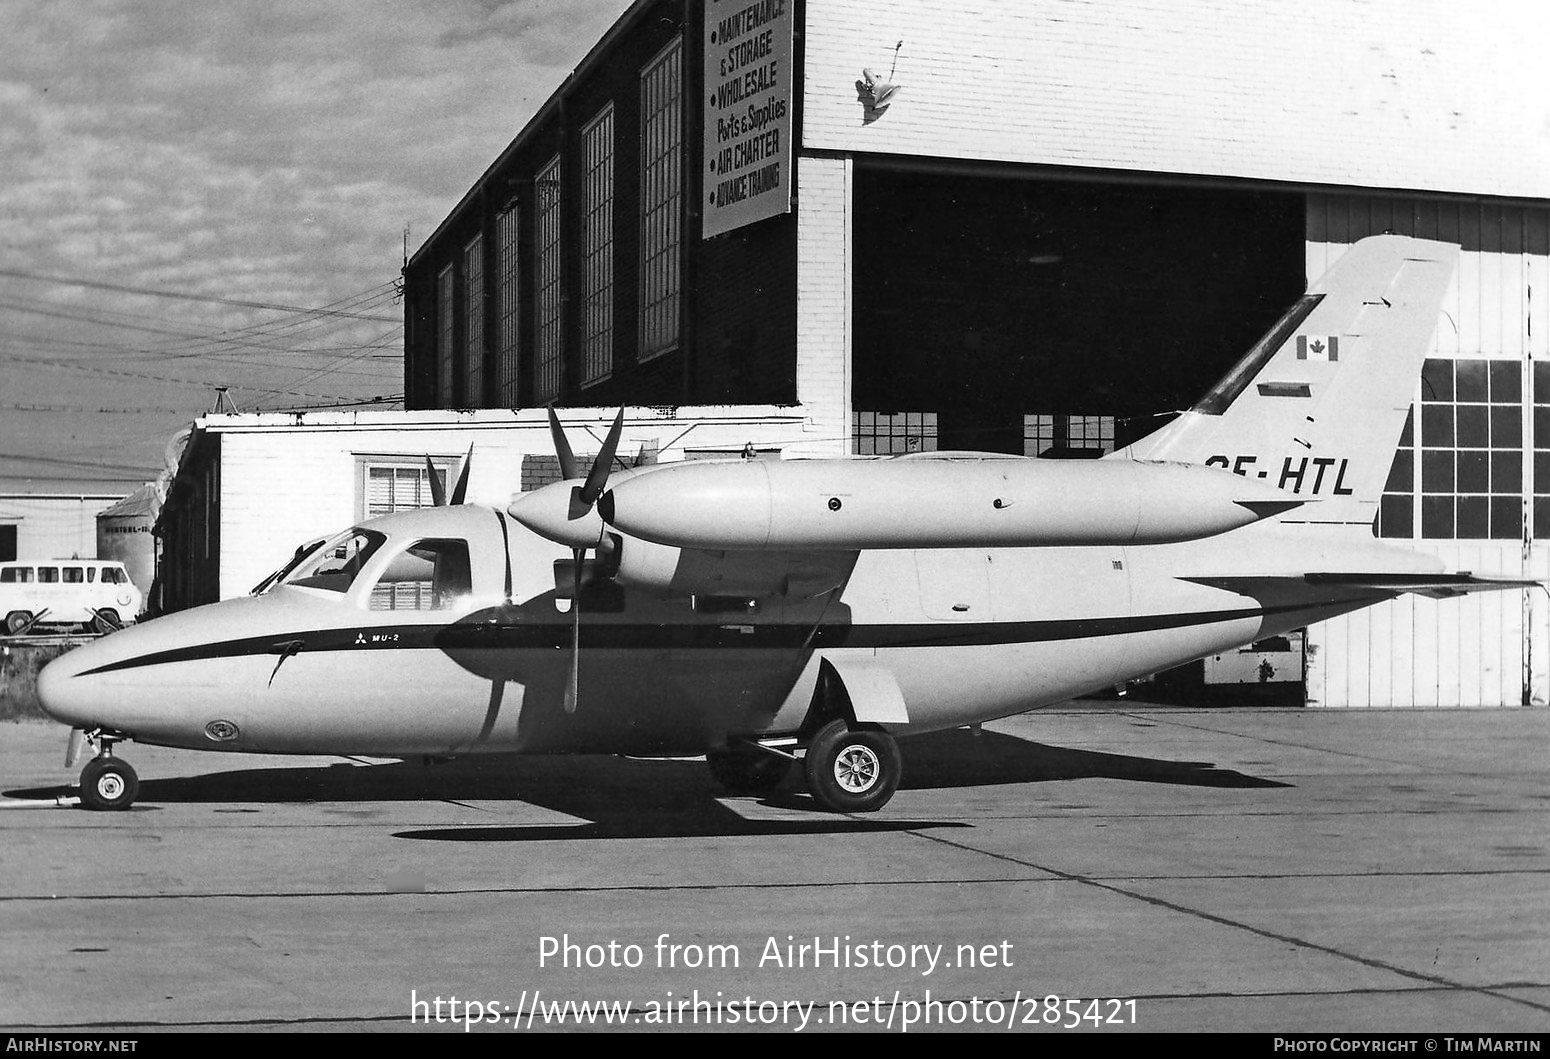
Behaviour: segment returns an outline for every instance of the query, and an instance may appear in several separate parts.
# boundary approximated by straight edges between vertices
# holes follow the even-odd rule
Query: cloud
[[[219,5],[148,0],[5,0],[0,19],[7,57],[0,83],[0,269],[296,306],[323,305],[390,283],[398,274],[405,225],[423,240],[626,6],[629,0],[329,0],[224,0]],[[227,306],[175,302],[0,278],[0,354],[58,357],[90,347],[156,374],[158,340],[178,363],[182,392],[197,393],[205,377],[276,385],[277,372],[256,363],[240,373],[228,355],[182,357],[187,340],[126,328],[124,324],[206,334],[264,323],[264,314]],[[80,391],[93,385],[164,394],[172,383],[21,369],[0,358],[0,389]],[[315,387],[379,389],[400,369],[379,359],[375,377],[348,376],[349,364],[315,380]],[[317,336],[343,344],[378,339],[385,325],[371,323]],[[14,452],[15,417],[0,418],[0,447]],[[291,378],[330,365],[320,356],[278,375]],[[400,310],[385,303],[372,313],[394,317]]]

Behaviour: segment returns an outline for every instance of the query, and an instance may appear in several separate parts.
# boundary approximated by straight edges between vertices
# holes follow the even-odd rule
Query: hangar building
[[[949,448],[1083,456],[1140,436],[1202,393],[1353,240],[1383,231],[1457,241],[1463,258],[1374,532],[1415,541],[1460,568],[1545,578],[1550,499],[1550,102],[1539,73],[1550,18],[1538,4],[1395,0],[1349,3],[1035,0],[639,0],[624,13],[406,265],[406,382],[408,408],[747,404],[790,408],[838,454]],[[1546,703],[1550,687],[1544,594],[1503,593],[1444,603],[1409,598],[1308,630],[1307,699],[1315,704],[1387,706]]]

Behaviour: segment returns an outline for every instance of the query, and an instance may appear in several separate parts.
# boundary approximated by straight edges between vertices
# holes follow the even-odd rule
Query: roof
[[[105,510],[98,513],[98,518],[130,517],[154,515],[159,511],[162,501],[160,494],[154,483],[148,483]]]

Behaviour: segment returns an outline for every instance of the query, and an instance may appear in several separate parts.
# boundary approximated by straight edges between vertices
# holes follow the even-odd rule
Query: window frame
[[[582,167],[582,240],[580,264],[583,284],[581,318],[581,387],[605,381],[613,372],[615,284],[614,267],[614,228],[616,145],[613,101],[609,101],[581,129]]]
[[[683,62],[683,38],[680,33],[643,66],[640,73],[639,181],[640,245],[637,309],[638,359],[643,362],[679,349],[683,333],[683,282],[685,159],[685,92]]]
[[[465,393],[462,404],[471,408],[480,408],[486,405],[484,372],[485,352],[484,316],[485,312],[484,257],[484,234],[480,231],[464,245],[461,256],[464,293],[462,308]]]
[[[441,478],[444,490],[450,490],[454,480],[453,471],[459,457],[447,455],[418,456],[402,454],[368,454],[356,453],[355,458],[355,504],[356,520],[360,522],[400,511],[415,510],[433,506],[429,489],[425,482],[425,462],[428,457]],[[425,502],[413,505],[394,505],[392,510],[371,514],[371,480],[372,470],[416,470],[420,477],[420,487],[425,489]]]
[[[543,404],[559,398],[564,388],[565,326],[564,296],[563,173],[561,155],[557,153],[538,172],[534,182],[535,210],[534,227],[534,309],[535,317],[534,404]]]

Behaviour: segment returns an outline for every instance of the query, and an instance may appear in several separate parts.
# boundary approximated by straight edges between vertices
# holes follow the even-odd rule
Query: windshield
[[[302,562],[327,542],[329,538],[318,538],[298,546],[292,558],[283,566],[270,574],[250,591],[250,595],[258,595],[262,594],[284,579],[288,575]]]
[[[353,528],[323,542],[312,551],[299,557],[299,561],[294,561],[290,569],[279,576],[278,582],[293,586],[320,589],[342,593],[348,590],[368,560],[386,540],[384,534],[360,528]]]

